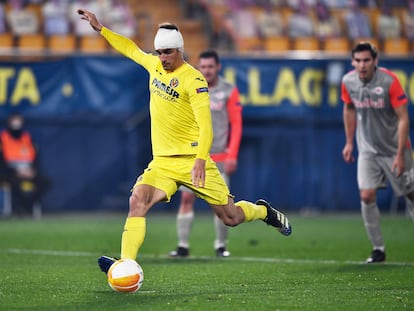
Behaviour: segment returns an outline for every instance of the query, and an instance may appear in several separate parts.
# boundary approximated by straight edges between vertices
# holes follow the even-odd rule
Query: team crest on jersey
[[[179,83],[178,79],[176,78],[172,78],[174,79],[171,79],[169,84],[170,86],[170,87],[174,88],[178,87]]]
[[[373,92],[377,95],[380,95],[384,93],[384,91],[382,87],[378,87],[374,88]]]

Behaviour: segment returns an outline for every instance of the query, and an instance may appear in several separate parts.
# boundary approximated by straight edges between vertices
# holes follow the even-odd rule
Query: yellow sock
[[[146,221],[145,217],[128,217],[126,220],[123,233],[122,232],[121,251],[121,259],[131,259],[136,260],[139,248],[141,247],[144,241],[146,230]]]
[[[263,205],[257,205],[253,203],[246,201],[239,201],[235,203],[235,205],[240,207],[243,211],[245,216],[245,221],[243,222],[249,222],[254,220],[259,219],[263,220],[267,215],[267,210],[265,206]]]

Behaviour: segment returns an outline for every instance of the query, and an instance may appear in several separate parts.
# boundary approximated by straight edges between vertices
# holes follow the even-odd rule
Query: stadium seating
[[[152,37],[159,23],[166,22],[172,22],[179,25],[186,40],[186,53],[189,58],[194,60],[197,54],[206,47],[221,48],[219,42],[214,40],[224,32],[228,32],[231,43],[226,44],[225,50],[235,48],[235,52],[253,52],[274,53],[292,50],[307,50],[314,51],[318,50],[333,54],[344,54],[359,40],[349,40],[345,37],[320,40],[313,38],[290,38],[286,35],[267,38],[262,37],[248,38],[237,37],[237,28],[234,34],[227,20],[231,9],[221,1],[202,1],[198,4],[203,6],[205,13],[209,15],[208,21],[212,24],[209,30],[203,24],[207,21],[197,17],[188,18],[182,1],[160,0],[156,2],[152,0],[141,0],[139,6],[135,0],[126,0],[137,21],[137,34],[133,39],[145,50],[152,50]],[[101,39],[88,36],[75,38],[71,35],[59,37],[47,37],[43,32],[43,18],[40,4],[29,4],[26,9],[34,12],[38,18],[40,33],[21,36],[17,36],[12,33],[6,33],[0,34],[0,49],[15,47],[25,52],[39,52],[46,49],[51,53],[104,53],[111,50]],[[370,7],[362,9],[368,16],[374,32],[374,38],[360,38],[373,42],[387,56],[397,56],[412,55],[411,42],[405,37],[398,39],[381,41],[375,32],[377,19],[380,13],[379,9]],[[271,8],[283,16],[284,20],[292,13],[292,8],[285,4],[281,7]],[[341,8],[332,8],[332,13],[339,21],[343,27],[343,18],[347,9]],[[251,10],[256,16],[264,9],[257,4],[251,5]],[[392,8],[401,20],[405,8]],[[5,4],[5,14],[11,9],[9,4]],[[313,13],[312,8],[309,13]]]
[[[288,37],[284,36],[279,36],[281,37],[269,37],[264,39],[263,43],[264,47],[267,52],[285,52],[290,50],[290,40]]]
[[[250,37],[248,38],[239,38],[236,43],[238,51],[242,52],[263,50],[263,42],[261,38],[257,37]]]
[[[44,34],[25,34],[27,35],[22,35],[17,38],[17,46],[21,51],[32,52],[43,52],[46,47],[46,38]]]
[[[8,32],[9,33],[0,33],[0,47],[1,49],[8,48],[12,48],[14,45],[14,37],[12,34]]]
[[[181,8],[178,1],[164,0],[152,1],[154,0],[140,0],[138,6],[136,0],[129,0],[128,2],[134,15],[136,15],[145,12],[151,15],[155,25],[158,25],[159,23],[166,22],[178,23],[178,20],[182,18]]]
[[[386,39],[383,41],[382,52],[387,55],[400,56],[407,56],[410,52],[410,42],[405,38],[400,38],[396,39]]]
[[[331,38],[327,39],[322,42],[322,50],[328,53],[339,54],[345,53],[349,53],[350,49],[350,46],[348,38],[344,37],[339,37],[337,38]]]
[[[369,22],[371,25],[371,26],[374,36],[376,36],[378,35],[376,26],[378,18],[380,14],[380,10],[377,8],[363,8],[362,11],[368,16]]]
[[[108,51],[108,47],[109,47],[107,42],[102,36],[94,35],[92,36],[84,36],[80,37],[79,44],[79,51],[88,54],[104,53],[104,52]]]
[[[69,34],[67,35],[53,35],[48,38],[48,48],[51,53],[68,53],[75,52],[77,48],[77,44],[75,35]]]
[[[184,47],[185,53],[189,62],[194,64],[198,57],[198,54],[204,50],[209,47],[209,42],[207,38],[203,34],[202,26],[199,20],[182,20],[179,25],[179,26],[184,38]]]
[[[293,38],[292,41],[292,48],[295,50],[300,50],[315,51],[320,50],[319,40],[317,38],[313,37],[300,37],[298,38]]]
[[[375,31],[375,26],[380,12],[379,8],[373,8],[369,7],[362,10],[367,14],[375,36],[371,38],[360,38],[356,40],[349,40],[344,33],[343,37],[324,40],[318,40],[314,38],[270,38],[272,39],[263,38],[262,45],[259,39],[246,39],[235,38],[237,50],[241,52],[251,51],[257,52],[259,46],[263,45],[263,51],[271,53],[289,50],[308,50],[313,51],[320,50],[332,54],[344,54],[348,52],[353,45],[362,40],[372,42],[383,52],[388,56],[397,55],[395,56],[408,55],[414,52],[410,50],[410,42],[404,37],[400,39],[391,41],[384,40],[384,41],[379,40]],[[219,4],[215,5],[214,2],[210,2],[212,7],[212,12],[215,12],[215,23],[222,23],[228,11]],[[330,11],[337,19],[342,27],[344,24],[344,17],[347,9],[343,8],[334,8]],[[281,8],[276,9],[286,18],[293,10],[286,5]],[[394,8],[393,10],[401,18],[404,8]],[[252,12],[257,13],[258,10],[257,5],[251,5]]]

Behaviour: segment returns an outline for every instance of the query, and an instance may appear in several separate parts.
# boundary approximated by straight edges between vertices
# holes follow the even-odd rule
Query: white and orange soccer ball
[[[144,279],[144,273],[142,268],[135,260],[129,259],[121,259],[113,263],[107,273],[108,281],[109,286],[115,291],[120,292],[128,292],[133,293],[139,290],[143,283]]]

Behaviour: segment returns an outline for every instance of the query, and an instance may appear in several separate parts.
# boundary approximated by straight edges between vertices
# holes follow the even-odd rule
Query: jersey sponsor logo
[[[210,109],[215,111],[219,111],[223,109],[225,105],[226,101],[226,93],[223,91],[219,91],[221,92],[212,92],[214,93],[210,95]]]
[[[210,109],[214,111],[219,111],[223,110],[223,109],[225,106],[225,102],[221,101],[217,102],[210,101]]]
[[[191,147],[197,147],[198,146],[198,142],[191,142]]]
[[[204,82],[205,80],[199,77],[198,77],[194,80],[200,80],[198,81]]]
[[[197,88],[196,91],[198,93],[208,92],[208,87],[203,87],[201,88]]]
[[[357,100],[353,100],[355,107],[360,108],[371,108],[380,109],[385,107],[385,104],[383,99],[374,100],[369,98],[367,98],[361,101]]]
[[[224,101],[226,98],[226,93],[223,91],[219,91],[221,92],[216,92],[214,93],[214,97],[218,99],[219,100]]]
[[[156,78],[154,78],[151,84],[160,91],[164,93],[164,95],[169,95],[170,97],[168,98],[162,95],[166,100],[170,100],[175,98],[177,99],[180,97],[179,94],[171,85],[172,84],[176,83],[178,86],[178,79],[173,79],[170,81],[170,85],[168,85],[161,81]],[[173,80],[176,80],[174,83]]]

